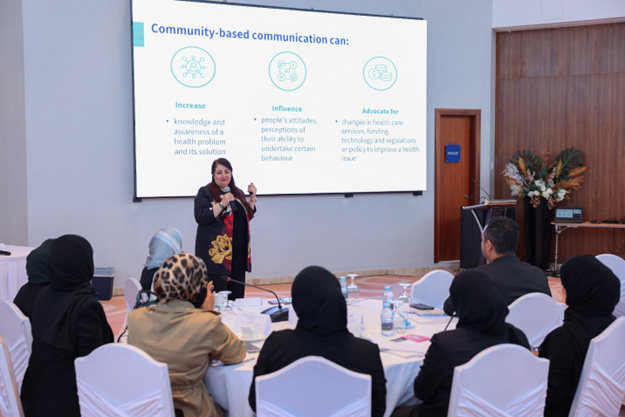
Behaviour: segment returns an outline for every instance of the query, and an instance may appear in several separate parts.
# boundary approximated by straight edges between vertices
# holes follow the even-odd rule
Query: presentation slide
[[[211,181],[210,165],[216,159],[222,157],[231,161],[236,184],[245,191],[250,181],[256,185],[260,195],[402,192],[426,190],[426,21],[418,19],[346,14],[215,3],[162,0],[132,0],[135,140],[135,197],[193,197],[199,188]]]

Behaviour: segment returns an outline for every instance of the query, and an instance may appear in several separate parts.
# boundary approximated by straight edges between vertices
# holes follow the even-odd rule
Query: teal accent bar
[[[133,22],[133,46],[138,47],[144,47],[144,23],[142,22]]]

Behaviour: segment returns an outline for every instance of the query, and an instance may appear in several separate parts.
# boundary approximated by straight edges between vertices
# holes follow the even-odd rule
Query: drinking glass
[[[398,300],[401,300],[405,305],[410,306],[411,302],[411,298],[409,294],[408,289],[412,284],[410,283],[399,283],[399,284],[404,290],[402,294],[398,297]]]
[[[394,307],[394,331],[399,334],[403,333],[405,329],[406,318],[402,311],[403,301],[400,299],[396,299],[398,300],[393,301]]]
[[[231,291],[227,290],[223,290],[225,291],[220,291],[219,293],[224,295],[225,300],[225,304],[223,308],[223,311],[233,311],[232,302],[228,297],[231,293]]]
[[[359,287],[355,284],[354,279],[354,278],[358,276],[358,274],[352,274],[354,273],[350,274],[346,274],[350,279],[351,280],[348,286],[348,292],[349,298],[358,298],[359,296]]]
[[[398,312],[404,321],[404,326],[407,327],[411,325],[410,321],[408,319],[410,308],[411,302],[411,298],[408,290],[412,284],[410,283],[398,283],[403,289],[402,294],[398,297],[398,301],[401,301],[399,312]]]

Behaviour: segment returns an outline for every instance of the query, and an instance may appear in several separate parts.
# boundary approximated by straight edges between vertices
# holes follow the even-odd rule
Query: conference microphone
[[[488,199],[487,201],[486,199],[486,203],[488,203],[488,200],[491,200],[491,198],[488,192],[483,188],[481,186],[479,183],[477,183],[475,179],[472,179],[472,182],[476,184],[486,195]]]
[[[234,211],[236,208],[232,201],[227,204],[231,211]],[[224,193],[230,193],[231,191],[230,187],[228,186],[227,185],[224,189]]]
[[[234,279],[224,276],[220,277],[228,282],[234,282],[242,285],[251,287],[265,291],[273,294],[277,301],[278,305],[266,309],[261,312],[263,314],[268,314],[270,317],[272,322],[279,322],[288,320],[288,308],[283,308],[277,295],[274,291],[238,280]]]

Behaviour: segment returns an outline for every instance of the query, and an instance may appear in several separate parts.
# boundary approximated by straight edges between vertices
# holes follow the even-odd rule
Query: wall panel
[[[625,23],[615,24],[504,33],[497,33],[495,149],[495,171],[499,174],[516,150],[529,149],[539,153],[547,152],[552,160],[562,149],[574,146],[584,152],[588,168],[582,188],[559,205],[583,207],[585,220],[621,219],[625,214],[625,167],[625,58]],[[561,234],[559,260],[581,253],[597,254],[607,252],[625,255],[625,231],[588,229],[567,231]],[[503,176],[495,175],[495,193],[497,198],[510,198]],[[518,205],[521,224],[523,214],[522,205]]]

